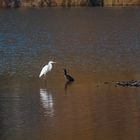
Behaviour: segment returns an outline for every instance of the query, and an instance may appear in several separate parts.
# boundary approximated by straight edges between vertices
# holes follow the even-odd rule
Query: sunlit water
[[[89,140],[138,140],[140,137],[140,88],[132,88],[114,87],[115,82],[121,80],[140,80],[140,29],[140,8],[61,8],[48,8],[46,9],[20,9],[0,10],[0,140]],[[53,60],[57,62],[53,67],[52,72],[48,74],[46,81],[38,79],[38,76],[41,69],[49,60]],[[67,68],[69,72],[75,79],[75,83],[67,84],[63,75],[63,68]]]

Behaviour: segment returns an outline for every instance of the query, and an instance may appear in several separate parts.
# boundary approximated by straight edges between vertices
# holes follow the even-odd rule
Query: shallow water
[[[115,82],[121,80],[140,80],[140,62],[139,55],[140,49],[139,44],[140,30],[140,13],[139,8],[51,8],[45,9],[20,9],[0,10],[0,140],[31,140],[57,140],[61,139],[70,140],[116,140],[120,139],[135,140],[139,139],[140,123],[140,88],[132,88],[114,87]],[[49,60],[53,60],[57,62],[53,67],[52,72],[47,75],[47,81],[39,80],[38,76],[41,69]],[[69,72],[76,80],[73,84],[66,84],[63,74],[63,68],[67,68]]]

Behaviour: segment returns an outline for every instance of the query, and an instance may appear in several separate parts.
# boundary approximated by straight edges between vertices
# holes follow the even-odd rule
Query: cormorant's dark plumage
[[[65,77],[67,81],[72,82],[74,81],[74,78],[67,74],[67,70],[65,68],[64,70],[64,77]]]

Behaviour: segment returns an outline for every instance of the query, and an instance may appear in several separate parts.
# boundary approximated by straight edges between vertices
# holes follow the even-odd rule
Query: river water
[[[122,8],[97,8],[60,8],[26,9],[16,9],[0,10],[0,140],[89,140],[138,140],[140,137],[140,88],[127,88],[114,86],[116,81],[123,80],[140,80],[140,61],[139,57],[140,53],[140,9],[136,7]],[[50,60],[56,61],[51,72],[47,76],[46,80],[38,78],[41,68]],[[67,84],[63,75],[63,68],[66,68],[71,76],[75,77],[75,83]]]

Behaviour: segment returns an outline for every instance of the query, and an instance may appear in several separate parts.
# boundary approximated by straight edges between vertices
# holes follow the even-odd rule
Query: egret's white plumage
[[[43,75],[46,76],[46,75],[50,70],[51,72],[52,67],[52,63],[56,63],[57,62],[49,61],[48,64],[43,67],[39,75],[40,79]]]

